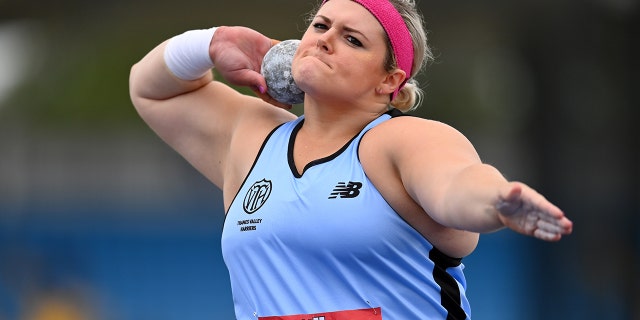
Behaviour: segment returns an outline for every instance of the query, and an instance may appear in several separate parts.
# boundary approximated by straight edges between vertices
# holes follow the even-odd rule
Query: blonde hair
[[[388,0],[398,11],[402,17],[411,35],[414,49],[414,56],[412,74],[407,76],[408,80],[396,97],[389,105],[401,111],[406,112],[416,109],[422,102],[424,98],[424,92],[419,86],[418,82],[415,77],[429,61],[433,60],[433,54],[427,43],[427,33],[424,26],[424,21],[422,16],[418,11],[416,7],[415,0]],[[386,71],[391,71],[397,68],[397,65],[390,42],[391,41],[387,41],[387,49],[388,55],[384,65]]]

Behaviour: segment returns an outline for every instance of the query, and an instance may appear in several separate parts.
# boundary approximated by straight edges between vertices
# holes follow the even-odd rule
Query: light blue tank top
[[[436,249],[419,233],[409,225],[391,208],[365,174],[358,157],[358,146],[363,135],[371,128],[393,116],[388,112],[372,122],[334,155],[310,163],[301,175],[297,173],[293,160],[293,145],[297,133],[304,123],[304,116],[275,128],[266,139],[253,166],[228,210],[222,236],[222,253],[229,272],[237,319],[393,319],[467,319],[471,312],[465,294],[466,284],[460,260],[447,257]],[[349,310],[368,312],[366,317],[356,317]]]

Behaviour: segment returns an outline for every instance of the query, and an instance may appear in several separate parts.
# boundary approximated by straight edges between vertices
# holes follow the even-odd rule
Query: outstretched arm
[[[564,235],[572,233],[572,222],[566,217],[562,211],[534,189],[521,182],[511,182],[504,178],[497,169],[487,164],[475,163],[461,168],[458,172],[453,174],[450,183],[442,195],[442,211],[433,211],[442,215],[442,219],[457,228],[484,233],[495,231],[507,227],[519,233],[547,241],[557,241]]]
[[[524,183],[508,181],[495,167],[482,163],[471,143],[456,130],[442,123],[411,117],[403,117],[402,129],[413,131],[406,143],[394,143],[392,158],[399,172],[405,188],[415,201],[420,204],[433,219],[444,226],[481,233],[491,232],[507,227],[517,232],[548,241],[558,241],[562,236],[572,232],[572,222],[564,216],[564,213],[540,194]]]

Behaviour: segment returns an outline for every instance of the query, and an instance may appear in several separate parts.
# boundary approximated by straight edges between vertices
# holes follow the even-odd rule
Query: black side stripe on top
[[[467,319],[467,315],[462,308],[461,304],[460,291],[457,282],[450,274],[446,272],[447,268],[459,266],[461,262],[461,259],[452,258],[446,255],[434,247],[429,253],[429,257],[435,264],[433,275],[434,279],[441,289],[441,305],[448,311],[446,320],[462,320]]]

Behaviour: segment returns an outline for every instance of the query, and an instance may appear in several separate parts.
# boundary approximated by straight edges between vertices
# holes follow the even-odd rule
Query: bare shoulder
[[[385,175],[396,175],[405,182],[410,178],[421,177],[425,179],[441,178],[461,168],[480,161],[478,154],[469,140],[459,131],[446,123],[412,116],[402,116],[393,118],[383,122],[366,133],[361,142],[359,150],[361,162],[367,167],[380,169],[386,167]],[[374,173],[382,175],[384,173]]]
[[[411,116],[396,117],[384,122],[370,130],[363,138],[363,147],[362,151],[366,151],[368,147],[378,152],[382,150],[389,152],[389,155],[396,155],[403,154],[403,151],[412,154],[419,152],[429,152],[437,150],[439,152],[455,151],[456,150],[469,152],[475,155],[475,150],[468,139],[458,130],[450,125],[443,122]]]
[[[394,135],[400,135],[407,138],[418,135],[426,135],[434,137],[459,137],[463,135],[455,128],[443,122],[414,116],[399,116],[388,120],[373,128],[371,132],[379,131],[383,135],[387,135],[391,133],[395,133]]]

